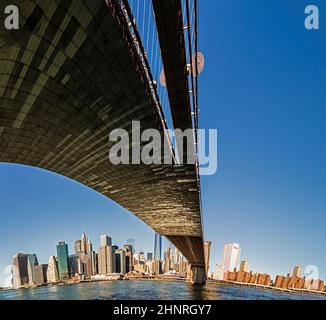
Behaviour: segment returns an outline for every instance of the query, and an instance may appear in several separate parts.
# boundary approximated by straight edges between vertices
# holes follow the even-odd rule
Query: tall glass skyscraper
[[[155,233],[154,244],[154,259],[157,260],[162,260],[162,235]]]
[[[57,248],[58,267],[59,275],[60,280],[64,280],[69,278],[69,272],[68,253],[68,245],[63,241],[61,242],[59,242],[59,243],[56,248]]]

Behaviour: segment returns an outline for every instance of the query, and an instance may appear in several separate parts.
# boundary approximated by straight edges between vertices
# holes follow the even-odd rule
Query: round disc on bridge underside
[[[165,74],[164,69],[162,69],[160,76],[160,83],[162,87],[166,87],[167,86]]]
[[[198,69],[198,75],[200,75],[203,71],[205,64],[205,58],[203,54],[204,53],[198,52],[196,55],[196,53],[194,54],[192,59],[193,71],[194,76],[197,77],[197,71]],[[196,68],[196,63],[197,64],[197,70]]]

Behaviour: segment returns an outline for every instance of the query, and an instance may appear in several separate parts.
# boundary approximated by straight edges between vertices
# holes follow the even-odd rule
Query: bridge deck
[[[159,120],[148,91],[148,84],[142,75],[141,68],[127,36],[128,32],[119,19],[114,9],[101,0],[88,1],[84,0],[63,1],[43,0],[27,0],[20,8],[22,30],[6,32],[0,29],[1,44],[0,53],[0,162],[20,163],[46,169],[63,175],[80,182],[110,198],[134,214],[159,233],[170,238],[190,262],[203,264],[202,229],[196,171],[194,166],[179,167],[159,165],[112,165],[109,160],[109,133],[116,128],[124,128],[131,133],[131,121],[141,121],[142,129],[151,128],[161,129]],[[8,2],[1,0],[0,7]],[[11,5],[19,1],[10,0]]]

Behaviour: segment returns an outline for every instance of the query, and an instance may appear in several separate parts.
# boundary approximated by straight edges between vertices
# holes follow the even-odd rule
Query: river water
[[[326,299],[325,297],[308,295],[301,295],[274,292],[265,290],[250,288],[227,286],[213,284],[197,287],[183,282],[177,283],[173,282],[151,281],[113,281],[111,282],[97,282],[58,286],[41,287],[30,289],[15,290],[0,292],[0,300],[6,299],[15,300],[114,300],[195,300],[279,300]]]

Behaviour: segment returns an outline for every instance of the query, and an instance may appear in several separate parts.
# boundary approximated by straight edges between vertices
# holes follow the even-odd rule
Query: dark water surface
[[[0,292],[0,300],[8,299],[13,300],[37,300],[41,299],[52,300],[96,300],[100,299],[109,300],[129,300],[133,299],[140,300],[159,300],[163,299],[172,300],[249,300],[279,300],[326,299],[325,297],[310,295],[279,293],[265,290],[241,287],[225,286],[213,284],[197,287],[192,286],[186,283],[163,282],[159,281],[113,281],[111,282],[103,282],[83,283],[72,285],[41,287],[33,289],[25,289],[13,291]]]

